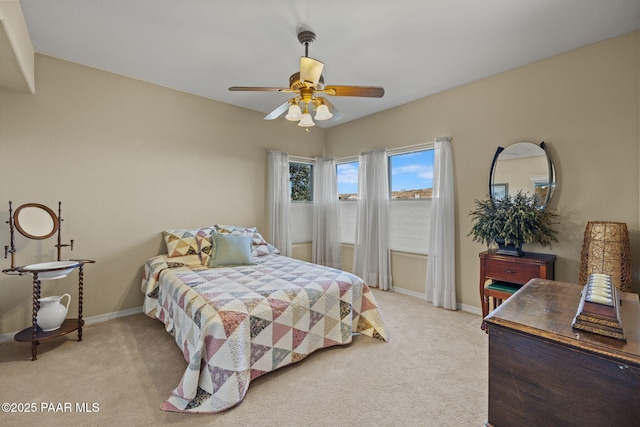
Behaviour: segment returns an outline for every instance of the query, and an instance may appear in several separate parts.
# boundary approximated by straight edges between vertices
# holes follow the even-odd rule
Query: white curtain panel
[[[314,167],[313,188],[313,198],[314,202],[313,219],[312,254],[312,262],[318,264],[342,270],[341,232],[340,223],[339,204],[337,190],[336,162],[332,159],[316,158]]]
[[[428,244],[428,255],[426,285],[426,300],[432,302],[434,306],[452,310],[456,310],[457,306],[455,290],[455,206],[453,168],[451,145],[449,138],[440,138],[435,141],[432,206]]]
[[[378,287],[383,290],[392,290],[388,229],[389,192],[388,175],[388,159],[386,150],[377,150],[359,155],[359,178],[353,272],[360,277],[371,287]]]
[[[289,167],[289,157],[287,153],[273,151],[269,151],[268,160],[268,199],[270,222],[270,235],[271,243],[279,250],[282,255],[291,256],[292,251],[291,246],[290,218],[291,214]]]

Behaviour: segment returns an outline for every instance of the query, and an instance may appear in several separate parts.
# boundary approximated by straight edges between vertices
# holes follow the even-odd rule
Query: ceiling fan
[[[286,119],[292,121],[299,121],[298,125],[304,127],[314,126],[315,124],[309,112],[315,110],[315,120],[338,120],[344,117],[326,98],[316,95],[323,94],[333,96],[348,96],[381,98],[384,94],[384,88],[377,86],[352,86],[336,85],[324,86],[324,80],[322,74],[324,63],[308,56],[308,46],[315,40],[316,36],[312,31],[304,30],[298,33],[298,40],[305,48],[305,56],[300,58],[300,71],[290,75],[288,88],[268,87],[250,87],[234,86],[229,88],[230,91],[273,91],[296,94],[293,98],[286,101],[263,118],[267,120],[273,120],[287,112]]]

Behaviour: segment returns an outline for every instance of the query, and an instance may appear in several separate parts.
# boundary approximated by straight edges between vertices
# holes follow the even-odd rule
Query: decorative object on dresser
[[[493,308],[497,308],[504,300],[508,298],[531,279],[535,278],[554,279],[554,267],[556,256],[551,254],[527,253],[520,257],[507,256],[499,254],[494,250],[480,252],[480,283],[479,287],[483,319],[489,314],[489,299],[493,298]],[[484,321],[481,327],[485,329]],[[487,284],[488,279],[492,281]]]
[[[632,284],[631,275],[631,262],[629,234],[626,223],[614,222],[595,221],[587,223],[581,255],[581,261],[579,275],[579,283],[583,285],[587,283],[588,276],[593,273],[610,275],[612,284],[618,289],[630,293]]]
[[[551,242],[557,242],[557,231],[553,229],[554,220],[558,215],[542,207],[537,196],[528,195],[520,191],[513,196],[507,195],[502,198],[492,198],[485,200],[475,200],[476,208],[469,212],[474,223],[469,235],[473,235],[473,241],[483,243],[488,246],[495,242],[499,245],[498,254],[517,256],[523,256],[522,245],[526,243],[537,243],[544,247],[551,246]]]
[[[622,322],[620,306],[620,301],[617,288],[612,284],[610,275],[601,274],[591,274],[586,284],[583,289],[581,298],[577,313],[572,325],[574,328],[601,335],[607,336],[626,341],[627,337],[624,330]]]
[[[61,201],[58,205],[58,215],[47,206],[37,203],[28,203],[20,206],[13,212],[11,200],[9,202],[9,217],[10,245],[5,246],[5,258],[11,255],[11,267],[1,271],[6,274],[23,276],[21,275],[32,274],[33,295],[32,302],[32,324],[15,335],[15,341],[32,342],[32,360],[37,360],[37,346],[42,341],[62,336],[77,330],[78,341],[82,341],[83,313],[83,294],[84,264],[96,262],[94,260],[78,259],[61,261],[61,249],[66,246],[73,250],[74,239],[68,244],[63,244],[61,237],[62,220],[61,211]],[[39,263],[22,266],[15,266],[15,255],[17,251],[15,245],[15,228],[21,234],[29,239],[42,240],[50,237],[57,233],[57,261]],[[71,298],[69,294],[41,298],[41,282],[65,277],[77,267],[79,272],[78,295],[78,319],[65,319]],[[65,295],[69,298],[66,307],[58,303]]]
[[[580,303],[583,286],[534,278],[486,318],[489,340],[489,382],[488,425],[503,426],[529,425],[534,426],[638,426],[640,400],[640,304],[636,293],[619,292],[621,315],[625,322],[626,341],[573,329],[572,324],[576,308]]]

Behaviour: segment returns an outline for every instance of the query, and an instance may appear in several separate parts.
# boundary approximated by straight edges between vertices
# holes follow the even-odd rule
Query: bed
[[[343,271],[313,264],[283,256],[263,239],[255,229],[230,226],[214,226],[195,230],[170,230],[163,233],[169,254],[152,257],[145,264],[141,290],[145,295],[143,308],[145,313],[162,321],[182,351],[188,365],[178,386],[161,406],[163,410],[182,412],[215,413],[231,408],[242,401],[252,380],[271,371],[301,360],[318,349],[350,343],[355,332],[383,341],[388,339],[378,307],[370,288],[359,277]],[[221,234],[238,235],[250,238],[248,255],[242,245],[246,263],[223,265],[216,264],[215,259],[221,260],[223,243],[232,238]],[[184,231],[194,239],[185,243]],[[166,235],[179,236],[170,241]]]

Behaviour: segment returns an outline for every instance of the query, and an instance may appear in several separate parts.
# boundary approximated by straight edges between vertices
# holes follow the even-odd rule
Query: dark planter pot
[[[515,244],[505,244],[505,239],[496,239],[496,243],[498,244],[498,248],[496,251],[497,254],[500,254],[512,256],[523,256],[524,252],[522,251],[522,247],[523,243]]]

